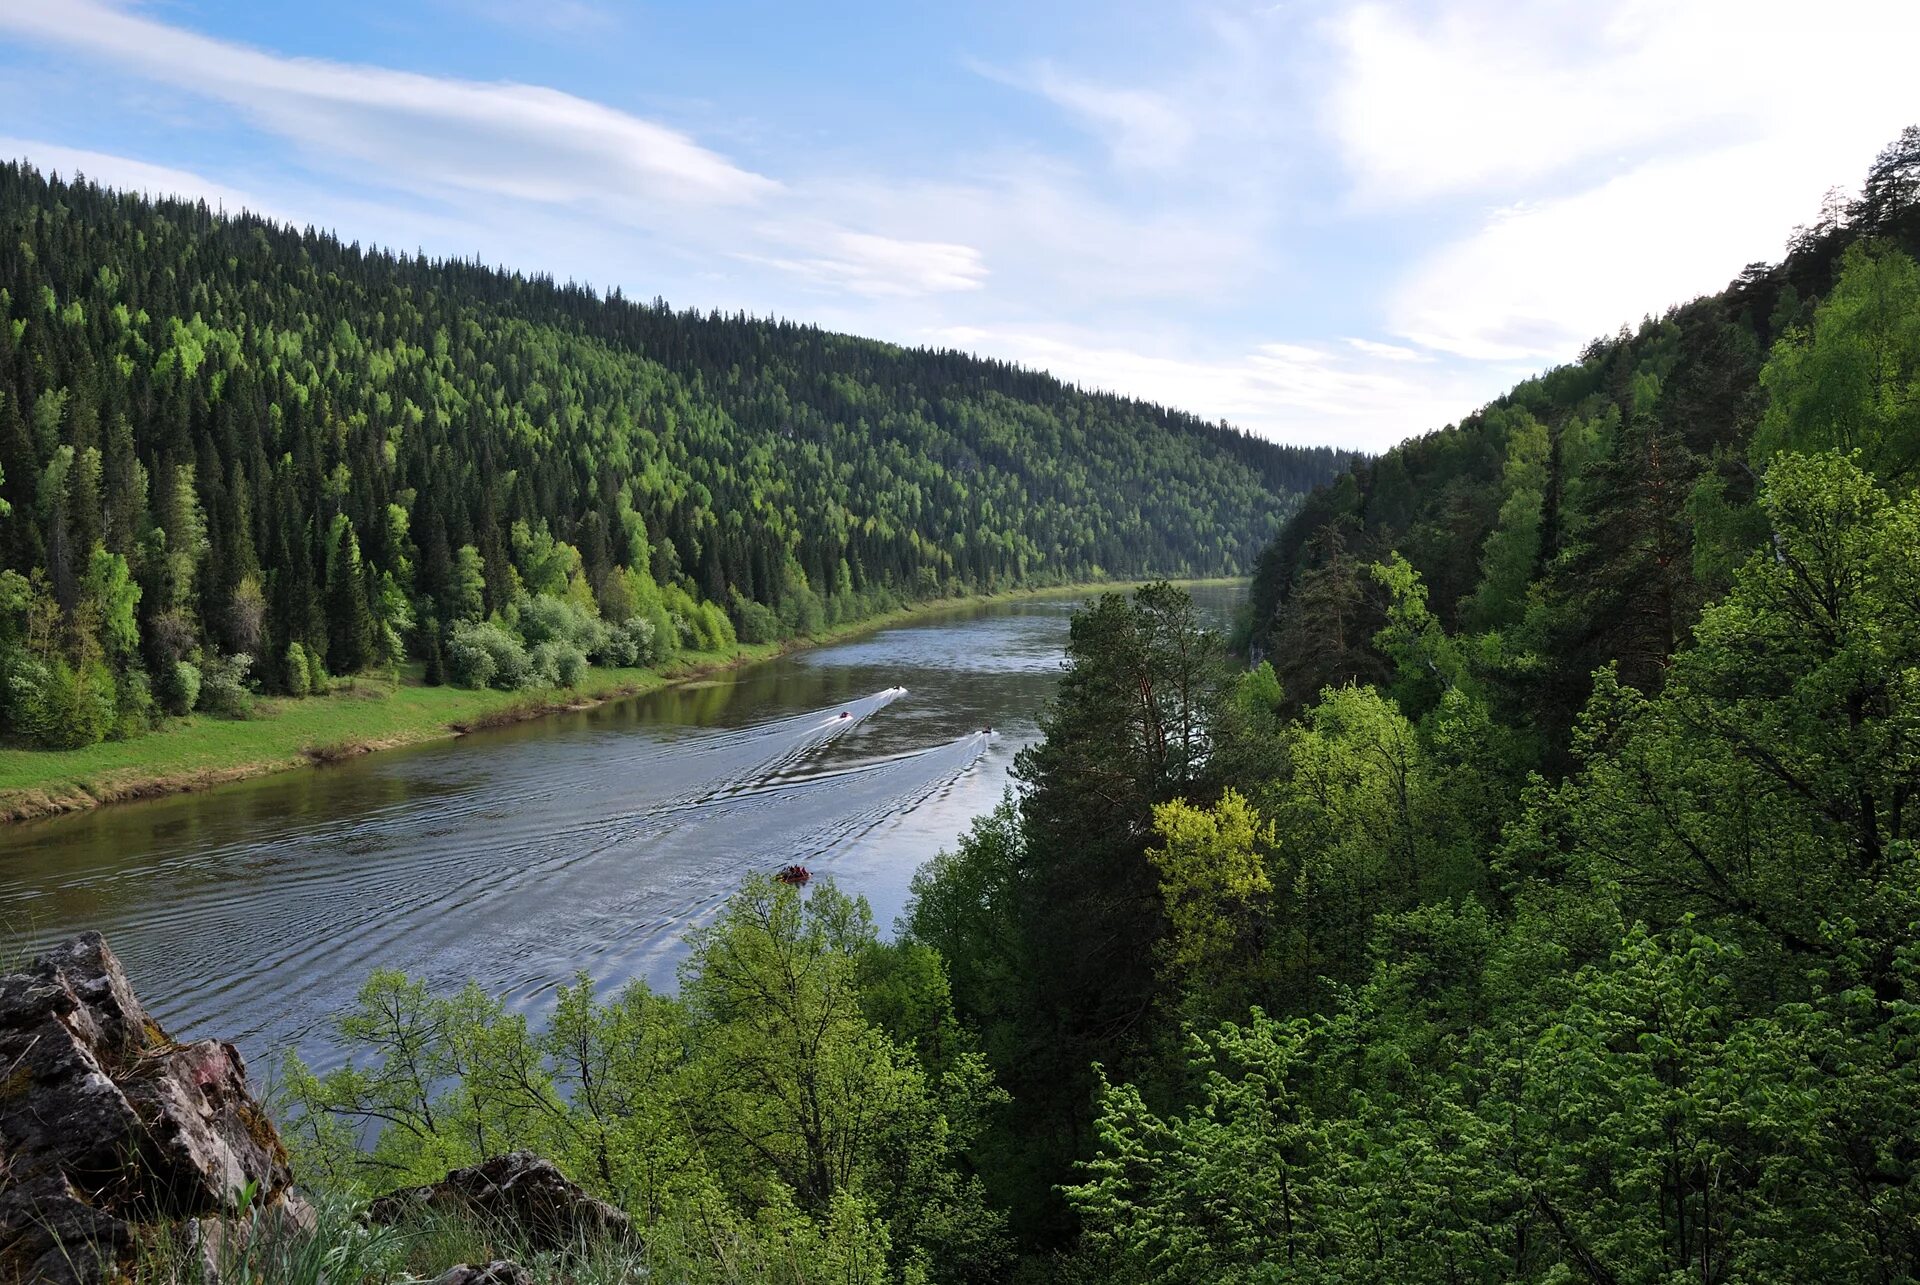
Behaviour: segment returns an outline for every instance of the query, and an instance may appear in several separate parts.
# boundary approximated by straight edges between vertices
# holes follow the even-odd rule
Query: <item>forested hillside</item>
[[[1337,682],[1385,678],[1392,663],[1377,641],[1392,594],[1370,566],[1396,551],[1422,576],[1431,608],[1443,626],[1474,637],[1470,662],[1512,720],[1538,722],[1548,760],[1557,763],[1596,668],[1611,664],[1632,687],[1655,689],[1703,604],[1719,596],[1766,527],[1755,502],[1766,461],[1778,450],[1820,443],[1865,451],[1860,462],[1891,483],[1908,484],[1920,467],[1920,391],[1912,344],[1920,319],[1911,255],[1920,245],[1920,133],[1911,129],[1882,153],[1855,201],[1830,196],[1815,223],[1795,230],[1783,262],[1752,265],[1722,293],[1695,300],[1589,346],[1578,361],[1526,382],[1457,426],[1413,438],[1316,492],[1261,557],[1252,597],[1252,639],[1298,702]]]
[[[1268,663],[1235,673],[1174,589],[1106,599],[1075,621],[1068,674],[1016,798],[917,878],[910,935],[948,960],[954,1002],[1013,1101],[975,1155],[1028,1247],[1058,1247],[1057,1274],[1073,1281],[1849,1282],[1914,1280],[1920,1257],[1920,543],[1920,127],[1882,152],[1861,193],[1795,235],[1790,255],[1524,386],[1460,425],[1412,441],[1318,491],[1262,560],[1252,621]]]
[[[420,659],[427,678],[506,687],[569,682],[585,663],[655,663],[683,644],[709,649],[815,631],[908,600],[960,592],[1142,573],[1221,574],[1244,570],[1299,494],[1349,462],[1335,451],[1284,448],[1150,405],[1082,393],[1042,375],[952,352],[904,349],[782,322],[684,313],[471,264],[399,257],[195,204],[118,194],[11,165],[0,168],[0,641],[7,667],[0,716],[49,745],[134,734],[167,713],[238,711],[252,687],[299,695],[333,675]]]

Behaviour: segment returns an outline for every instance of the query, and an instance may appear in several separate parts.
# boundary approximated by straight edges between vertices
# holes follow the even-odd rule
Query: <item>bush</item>
[[[0,644],[0,728],[22,730],[22,694],[30,684],[25,671],[27,666],[39,664],[25,650]]]
[[[618,667],[632,667],[652,664],[655,660],[655,630],[652,621],[633,615],[621,623],[606,628],[602,645],[595,658],[599,664]]]
[[[740,641],[750,644],[775,642],[781,635],[781,623],[777,614],[766,606],[742,595],[736,590],[732,594],[734,620],[737,626],[737,635]]]
[[[513,635],[495,622],[462,622],[455,624],[450,634],[447,652],[447,665],[450,676],[456,684],[470,688],[491,687],[503,690],[514,690],[532,685],[535,677],[527,650]]]
[[[569,642],[549,640],[536,645],[528,652],[530,684],[570,688],[578,685],[588,666],[586,655]]]
[[[304,646],[297,641],[289,644],[285,660],[287,693],[294,698],[306,697],[311,689],[308,653]]]
[[[143,733],[151,727],[154,705],[150,682],[145,672],[137,668],[130,669],[119,675],[116,686],[116,718],[111,734],[113,739],[128,739]]]
[[[201,670],[194,663],[182,660],[174,663],[171,672],[171,680],[165,702],[170,712],[183,715],[191,711],[198,704],[202,680]]]
[[[703,602],[698,609],[701,630],[705,649],[717,652],[731,652],[737,647],[737,636],[732,622],[725,611],[714,602]]]
[[[24,650],[13,649],[4,655],[4,693],[0,693],[0,709],[7,713],[7,724],[29,738],[39,741],[45,691],[51,678],[47,664]]]
[[[604,643],[608,627],[581,604],[572,600],[543,595],[520,600],[518,616],[518,631],[529,648],[548,642],[567,644],[586,654],[598,651]]]
[[[192,711],[199,698],[200,674],[198,668],[189,662],[181,660],[167,661],[162,659],[152,674],[152,690],[157,703],[164,713],[176,716],[184,716]]]
[[[247,677],[252,665],[252,657],[244,652],[223,657],[215,654],[203,659],[199,708],[207,712],[231,718],[244,718],[250,710],[251,694],[247,685]]]
[[[46,662],[20,652],[9,667],[7,703],[19,729],[43,747],[58,749],[74,749],[99,742],[116,725],[117,697],[113,674],[103,663],[94,660],[76,669],[60,657]]]
[[[330,689],[330,680],[321,656],[317,651],[308,650],[306,655],[308,674],[307,684],[309,693],[313,695],[326,695]]]

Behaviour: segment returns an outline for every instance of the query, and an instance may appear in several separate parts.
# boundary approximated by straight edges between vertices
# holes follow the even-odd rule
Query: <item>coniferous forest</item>
[[[572,685],[587,664],[657,665],[683,647],[708,651],[808,634],[910,601],[1009,587],[1150,574],[1223,575],[1249,568],[1265,534],[1307,490],[1349,462],[1341,451],[1288,448],[1150,405],[1079,392],[1042,375],[950,351],[911,351],[782,322],[686,313],[464,263],[405,258],[186,202],[150,200],[0,166],[0,606],[0,721],[39,744],[65,748],[138,733],[171,714],[240,714],[251,690],[303,696],[335,676],[420,661],[426,681],[506,688]]]

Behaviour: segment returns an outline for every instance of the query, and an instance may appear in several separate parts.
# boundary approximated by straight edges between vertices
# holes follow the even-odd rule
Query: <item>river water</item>
[[[473,980],[537,1016],[557,984],[582,971],[608,987],[637,977],[671,989],[686,929],[709,920],[744,875],[797,862],[867,898],[884,932],[904,908],[913,872],[1001,799],[1015,752],[1036,737],[1036,719],[1056,686],[1074,596],[961,609],[689,684],[575,713],[215,789],[0,829],[0,918],[16,941],[43,944],[85,927],[104,931],[148,1007],[176,1037],[232,1039],[257,1067],[290,1046],[321,1067],[337,1061],[329,1023],[375,967],[398,967],[445,987]],[[1209,586],[1195,590],[1197,605],[1222,623],[1241,591]]]

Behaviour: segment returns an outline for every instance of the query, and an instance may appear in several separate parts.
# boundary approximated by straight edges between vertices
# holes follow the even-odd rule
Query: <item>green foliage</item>
[[[286,683],[287,694],[296,698],[310,694],[309,656],[300,642],[296,641],[289,644],[285,657]]]
[[[1274,844],[1273,826],[1262,822],[1243,796],[1229,788],[1215,807],[1204,811],[1180,799],[1155,806],[1153,824],[1160,843],[1147,854],[1158,872],[1169,924],[1165,947],[1170,967],[1190,976],[1232,969],[1235,960],[1258,952],[1257,932],[1265,900],[1273,891],[1265,850]]]
[[[203,657],[200,665],[201,677],[196,707],[207,712],[228,717],[245,717],[251,703],[251,693],[248,684],[248,675],[252,665],[252,656],[241,653],[228,656],[210,655]]]
[[[76,749],[99,742],[116,726],[118,700],[111,671],[97,659],[76,665],[59,655],[44,659],[15,651],[6,675],[8,687],[6,706],[15,727],[35,743],[51,749]]]
[[[542,681],[571,682],[580,654],[597,663],[666,663],[681,646],[727,653],[741,628],[759,641],[813,634],[919,597],[1123,575],[1234,573],[1301,492],[1345,463],[1342,452],[1286,447],[1144,404],[1079,392],[1043,375],[946,351],[912,350],[744,316],[685,313],[468,264],[390,256],[248,217],[213,217],[192,204],[118,195],[9,164],[0,169],[0,506],[0,567],[45,570],[64,617],[73,615],[98,546],[114,559],[110,622],[62,620],[68,630],[95,630],[115,672],[145,669],[166,712],[191,710],[174,666],[211,653],[280,657],[296,641],[341,675],[412,658],[450,664],[446,631],[496,618],[509,627],[522,598],[568,603],[612,626],[643,619],[651,630],[544,650]]]
[[[318,651],[309,649],[306,654],[307,672],[307,692],[313,695],[326,695],[330,688],[330,679],[323,660]]]
[[[995,1155],[987,1172],[1026,1235],[1059,1237],[1064,1213],[1051,1189],[1076,1135],[1088,1125],[1092,1061],[1122,1062],[1134,1052],[1144,1016],[1155,1005],[1155,952],[1164,914],[1159,877],[1150,858],[1155,807],[1199,785],[1234,685],[1217,636],[1200,625],[1186,591],[1160,583],[1129,597],[1110,593],[1087,605],[1073,620],[1060,689],[1041,719],[1045,740],[1021,752],[1014,770],[1023,787],[1017,804],[976,825],[955,853],[938,859],[916,878],[908,919],[913,936],[952,961],[955,1005],[979,1025],[983,1046],[997,1077],[1013,1094],[1006,1152]]]
[[[1214,1022],[1132,1076],[1102,1082],[1095,1145],[1067,1192],[1082,1223],[1079,1270],[1109,1280],[1900,1280],[1920,1266],[1920,1156],[1911,1145],[1920,1087],[1911,1056],[1920,991],[1920,817],[1910,805],[1920,765],[1920,498],[1894,498],[1853,456],[1778,454],[1758,500],[1770,536],[1702,615],[1658,693],[1640,692],[1604,669],[1570,747],[1577,769],[1557,786],[1538,779],[1522,800],[1502,787],[1501,740],[1464,682],[1416,723],[1371,688],[1330,689],[1283,738],[1283,769],[1260,786],[1270,896],[1238,899],[1257,869],[1214,816],[1183,803],[1160,812],[1192,853],[1237,860],[1188,860],[1163,950],[1168,1013],[1193,1015],[1194,963],[1216,968],[1253,937],[1280,944],[1269,966],[1208,975],[1204,998],[1247,1015]],[[1480,663],[1423,612],[1417,577],[1396,563],[1385,647],[1407,673]],[[1473,865],[1487,863],[1500,891],[1474,886]]]
[[[1771,397],[1767,412],[1754,435],[1751,456],[1762,467],[1780,452],[1859,451],[1864,465],[1889,485],[1909,490],[1920,478],[1920,269],[1910,257],[1882,244],[1862,243],[1849,249],[1836,287],[1815,311],[1811,332],[1791,331],[1778,342],[1760,378]]]
[[[495,687],[505,690],[514,690],[531,685],[535,673],[525,648],[517,638],[499,624],[489,621],[474,622],[460,621],[452,627],[447,646],[448,674],[456,684],[471,687]]]
[[[135,612],[142,594],[142,588],[133,581],[126,558],[96,545],[92,553],[83,589],[94,610],[100,642],[111,656],[124,660],[136,654],[139,641]]]
[[[1776,458],[1762,498],[1774,541],[1743,568],[1726,598],[1706,610],[1696,630],[1696,645],[1677,658],[1665,692],[1649,699],[1602,675],[1579,735],[1586,766],[1554,798],[1580,839],[1553,846],[1619,886],[1635,908],[1669,919],[1684,912],[1723,922],[1750,951],[1828,953],[1830,925],[1849,923],[1883,937],[1907,922],[1913,906],[1900,886],[1920,819],[1905,803],[1920,768],[1920,686],[1920,498],[1893,502],[1855,464],[1835,454]]]
[[[1915,1036],[1920,992],[1920,500],[1913,497],[1906,333],[1919,310],[1909,261],[1887,245],[1842,254],[1838,229],[1782,266],[1589,352],[1452,430],[1415,440],[1316,495],[1268,553],[1255,584],[1253,644],[1271,659],[1210,702],[1199,759],[1156,797],[1132,750],[1161,690],[1137,662],[1140,621],[1095,606],[1076,622],[1074,661],[1017,797],[916,877],[908,927],[948,957],[956,1010],[975,1027],[1015,1101],[978,1147],[996,1191],[1020,1210],[1063,1183],[1069,1218],[1015,1220],[1032,1248],[1067,1248],[1062,1278],[1110,1281],[1568,1281],[1901,1280],[1920,1272]],[[1126,879],[1143,796],[1159,837],[1145,846],[1162,914],[1140,915]],[[1102,1063],[1091,1121],[1066,1105],[1091,1059]],[[1759,316],[1811,328],[1778,336],[1761,381]],[[1103,988],[1075,975],[1076,949],[1101,960]]]
[[[561,990],[553,1020],[540,1033],[475,987],[443,996],[396,972],[375,973],[337,1030],[353,1061],[322,1077],[290,1059],[285,1076],[292,1142],[303,1171],[361,1193],[390,1189],[519,1146],[541,1151],[588,1188],[632,1211],[668,1257],[687,1256],[688,1279],[709,1279],[733,1257],[797,1262],[840,1279],[1001,1280],[1008,1261],[999,1217],[985,1207],[979,1185],[956,1168],[957,1148],[979,1129],[973,1114],[992,1101],[978,1054],[945,1046],[935,1062],[867,1016],[869,1002],[893,1015],[928,1012],[878,943],[867,907],[823,883],[804,896],[767,878],[753,878],[695,943],[675,1001],[636,985],[603,1002],[585,979]],[[888,979],[869,996],[867,978]]]

